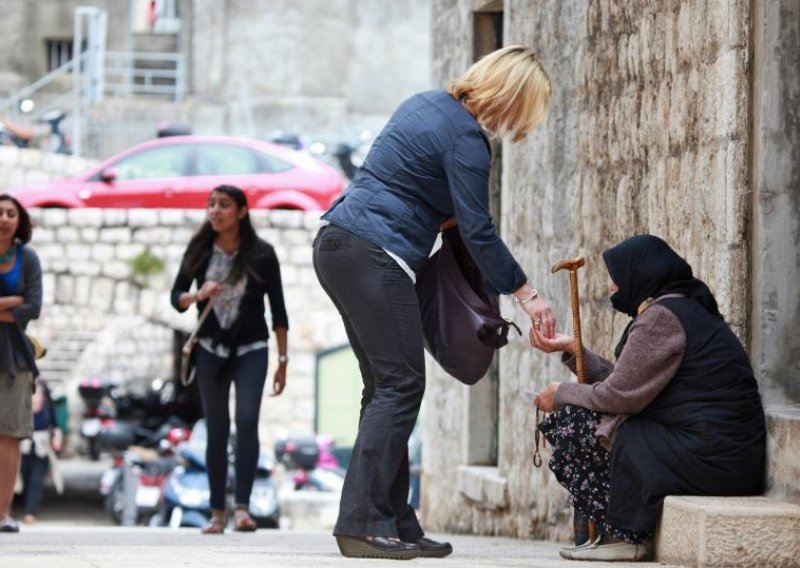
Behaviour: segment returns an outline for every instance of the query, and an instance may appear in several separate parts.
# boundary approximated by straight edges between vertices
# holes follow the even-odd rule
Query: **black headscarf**
[[[636,235],[625,240],[604,252],[603,257],[611,278],[618,287],[618,291],[612,294],[611,301],[614,308],[635,318],[639,307],[644,300],[672,293],[677,293],[696,300],[715,316],[722,318],[716,300],[706,284],[693,276],[691,266],[682,258],[663,240],[653,235]],[[614,353],[618,357],[627,339],[628,329],[627,327]]]

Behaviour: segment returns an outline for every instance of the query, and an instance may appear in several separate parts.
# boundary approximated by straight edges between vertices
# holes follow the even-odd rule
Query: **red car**
[[[137,145],[104,161],[86,173],[72,178],[9,190],[27,207],[165,208],[206,208],[209,191],[221,184],[235,185],[245,191],[251,208],[324,210],[343,192],[346,182],[342,175],[331,167],[307,155],[276,145],[251,139],[204,136],[176,136],[157,139]]]

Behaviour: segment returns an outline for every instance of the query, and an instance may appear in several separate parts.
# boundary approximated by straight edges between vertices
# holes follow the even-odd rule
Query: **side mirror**
[[[103,170],[100,177],[101,181],[106,183],[110,183],[114,181],[117,177],[117,171],[115,167],[110,167]]]

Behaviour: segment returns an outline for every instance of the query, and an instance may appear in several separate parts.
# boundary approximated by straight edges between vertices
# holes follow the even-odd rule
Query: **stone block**
[[[158,218],[158,226],[182,226],[186,224],[186,218],[183,210],[175,209],[162,209],[157,212]]]
[[[69,222],[72,226],[79,227],[98,227],[103,224],[104,210],[89,208],[78,208],[74,209],[70,209],[68,213]]]
[[[289,230],[283,231],[280,238],[283,243],[289,245],[299,245],[310,246],[312,241],[310,237],[310,232],[305,229],[303,230]]]
[[[97,276],[100,275],[101,269],[100,265],[98,262],[87,260],[71,259],[70,264],[71,272],[75,275]]]
[[[128,219],[127,210],[123,209],[105,209],[103,212],[103,226],[123,226],[127,225]]]
[[[72,226],[63,226],[56,229],[56,234],[57,242],[62,244],[67,243],[74,243],[80,241],[80,235],[78,229]]]
[[[19,164],[25,169],[40,169],[42,164],[42,153],[38,150],[27,148],[22,148],[19,152]]]
[[[43,303],[45,306],[50,305],[55,301],[56,279],[55,275],[51,273],[44,273],[42,276],[43,298]]]
[[[655,554],[658,562],[701,567],[724,567],[728,568],[756,566],[763,568],[796,566],[800,553],[800,506],[762,497],[717,497],[669,496],[665,501],[660,524],[656,537]]]
[[[79,157],[73,156],[68,160],[64,174],[68,176],[75,176],[84,173],[97,163],[95,160],[89,160]]]
[[[131,268],[128,262],[117,260],[111,260],[102,263],[102,274],[115,280],[126,280],[131,275]]]
[[[43,225],[50,227],[58,227],[67,223],[67,210],[61,209],[45,209],[43,212]]]
[[[20,150],[15,146],[2,145],[4,146],[0,146],[0,164],[8,166],[14,166],[18,165]]]
[[[165,244],[170,242],[171,236],[171,229],[163,227],[152,227],[154,228],[140,229],[136,229],[133,234],[133,242],[148,244]]]
[[[293,264],[299,266],[308,266],[312,264],[313,252],[312,248],[309,243],[308,245],[296,246],[291,247],[291,252],[290,256],[287,260]]]
[[[37,226],[37,220],[32,219],[35,229],[32,234],[32,244],[37,247],[42,244],[55,242],[55,231],[51,229]]]
[[[800,454],[800,408],[793,406],[769,406],[765,409],[767,421],[767,496],[800,504]]]
[[[99,237],[102,242],[109,243],[132,243],[132,230],[128,227],[116,227],[112,228],[101,228]]]
[[[486,508],[493,509],[505,507],[508,503],[507,484],[507,479],[500,475],[496,467],[476,466],[469,466],[461,465],[458,471],[458,487],[461,493],[466,497]]]
[[[266,212],[268,221],[270,226],[285,229],[298,229],[302,227],[304,223],[304,212],[300,211],[275,209]]]
[[[37,170],[26,170],[24,177],[24,183],[27,185],[31,185],[42,184],[50,180],[51,176],[41,171]]]
[[[134,243],[128,244],[120,243],[115,247],[116,251],[116,257],[121,260],[129,260],[133,259],[136,255],[140,254],[145,248],[142,244],[138,243]]]
[[[24,184],[25,176],[25,170],[18,168],[11,168],[4,179],[0,181],[3,187],[13,187],[20,186]]]
[[[75,283],[73,303],[77,305],[87,305],[89,302],[92,284],[92,279],[85,276],[82,276],[75,278]]]
[[[128,212],[128,222],[131,227],[153,227],[159,225],[159,217],[158,212],[151,209],[130,209]]]
[[[114,281],[107,278],[95,278],[91,286],[91,294],[90,305],[104,311],[110,311],[114,298]]]
[[[85,243],[89,244],[97,242],[99,239],[99,229],[95,227],[85,227],[80,229],[80,237]]]
[[[57,177],[64,176],[67,166],[68,156],[61,154],[47,153],[43,155],[42,164],[42,169],[47,172]]]

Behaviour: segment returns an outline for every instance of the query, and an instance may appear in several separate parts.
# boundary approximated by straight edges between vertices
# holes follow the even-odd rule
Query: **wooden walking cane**
[[[562,260],[555,263],[550,271],[554,274],[562,270],[568,270],[570,277],[570,285],[573,320],[573,332],[576,362],[576,372],[578,383],[585,383],[583,352],[581,331],[579,298],[577,270],[585,265],[585,260],[583,256],[579,256],[572,260]],[[590,542],[594,542],[597,536],[597,529],[595,523],[590,521],[588,524]]]

